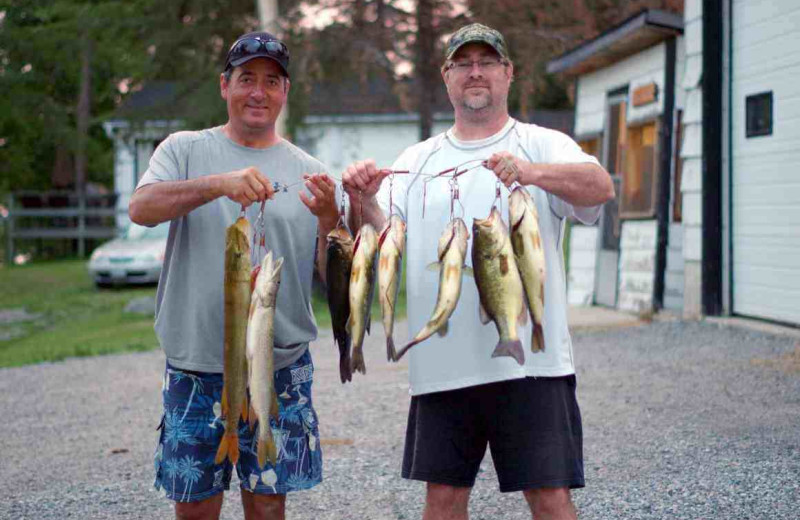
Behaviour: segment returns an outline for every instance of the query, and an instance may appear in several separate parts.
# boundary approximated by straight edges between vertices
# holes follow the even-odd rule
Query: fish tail
[[[390,335],[386,337],[387,349],[387,361],[397,361],[397,353],[395,348],[395,344],[392,336]]]
[[[540,323],[534,321],[532,336],[531,351],[534,352],[543,352],[545,348],[545,345],[543,333],[543,328]]]
[[[277,461],[277,447],[270,429],[268,427],[264,436],[259,436],[257,448],[257,456],[259,468],[264,468],[267,460],[269,460],[274,467]]]
[[[336,340],[339,346],[340,361],[339,366],[341,384],[352,380],[351,360],[350,353],[351,342],[349,336],[345,336]]]
[[[422,340],[416,338],[411,341],[400,349],[396,354],[394,361],[399,361],[405,354],[408,350],[422,341]]]
[[[351,373],[357,371],[361,372],[362,374],[366,374],[366,369],[363,354],[362,348],[354,348],[352,353],[351,366]]]
[[[524,354],[521,342],[520,340],[513,340],[509,341],[499,341],[492,354],[492,358],[504,356],[513,357],[520,365],[524,365]]]
[[[215,464],[221,464],[227,457],[234,466],[238,462],[239,454],[238,436],[236,432],[232,433],[225,433],[222,438],[215,459]]]

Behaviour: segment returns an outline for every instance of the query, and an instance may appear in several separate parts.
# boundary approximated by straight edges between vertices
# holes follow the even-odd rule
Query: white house
[[[638,312],[661,307],[682,312],[685,316],[735,314],[800,325],[800,229],[793,223],[800,215],[800,178],[790,165],[800,142],[800,127],[796,122],[800,107],[800,11],[793,0],[686,0],[683,16],[652,10],[641,13],[550,62],[547,70],[567,74],[576,80],[575,134],[584,147],[596,154],[618,181],[618,200],[606,206],[601,224],[597,228],[575,227],[572,234],[569,294],[571,303],[598,303]]]

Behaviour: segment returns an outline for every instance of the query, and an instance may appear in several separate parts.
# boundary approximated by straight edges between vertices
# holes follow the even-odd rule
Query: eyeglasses
[[[463,61],[451,62],[446,68],[446,70],[451,70],[459,74],[465,74],[472,70],[473,66],[477,65],[479,71],[490,71],[495,69],[500,66],[504,66],[508,63],[504,60],[490,59],[484,59],[477,61]]]
[[[259,37],[250,37],[237,41],[231,48],[228,53],[227,63],[234,61],[246,56],[263,52],[276,59],[288,61],[289,57],[288,49],[282,42],[275,40],[264,40]]]

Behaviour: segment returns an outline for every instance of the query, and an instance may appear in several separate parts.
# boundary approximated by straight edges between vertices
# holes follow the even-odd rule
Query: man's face
[[[488,108],[506,105],[514,67],[509,63],[504,65],[502,59],[491,46],[481,43],[468,43],[459,48],[442,73],[453,107],[476,111]]]
[[[239,66],[234,68],[229,81],[221,75],[221,95],[226,100],[229,119],[232,123],[253,130],[258,130],[266,128],[274,124],[282,108],[286,101],[289,89],[289,79],[283,76],[280,66],[272,60],[267,58],[255,58]]]

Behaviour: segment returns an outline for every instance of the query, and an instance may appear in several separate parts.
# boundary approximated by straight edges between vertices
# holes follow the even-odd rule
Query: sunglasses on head
[[[282,60],[288,58],[288,50],[282,42],[275,40],[264,40],[259,37],[249,37],[238,41],[233,45],[229,52],[229,62],[235,61],[243,57],[264,52],[270,56]]]

